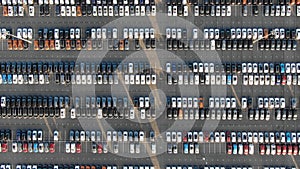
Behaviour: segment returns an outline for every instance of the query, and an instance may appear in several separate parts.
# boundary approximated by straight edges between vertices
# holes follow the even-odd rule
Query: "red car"
[[[227,154],[232,154],[232,144],[227,144]]]
[[[232,132],[228,131],[226,133],[227,140],[225,141],[230,142],[231,142],[231,133]]]
[[[2,146],[2,152],[7,152],[8,150],[8,146],[7,142],[3,142],[1,146]]]
[[[288,145],[288,153],[287,151],[288,155],[292,155],[293,153],[293,146],[292,145]]]
[[[281,145],[277,145],[276,147],[277,153],[277,155],[281,155]]]
[[[244,155],[248,155],[249,153],[249,145],[248,144],[244,144]]]
[[[28,151],[28,143],[24,142],[26,143],[23,143],[23,152],[27,153]]]
[[[76,153],[81,153],[81,143],[76,143]]]
[[[263,155],[265,154],[265,145],[261,144],[259,148],[260,154]]]
[[[187,134],[188,133],[184,132],[183,133],[184,138],[183,136],[183,142],[187,142]]]
[[[100,142],[97,146],[98,153],[101,154],[103,151],[102,143],[101,145]]]
[[[286,75],[282,75],[282,85],[286,85],[287,78]]]
[[[293,155],[298,155],[298,150],[299,150],[297,145],[293,145]]]
[[[54,153],[55,151],[55,144],[54,143],[50,143],[49,148],[50,153]]]
[[[287,146],[286,145],[282,145],[282,155],[286,155],[287,153]]]

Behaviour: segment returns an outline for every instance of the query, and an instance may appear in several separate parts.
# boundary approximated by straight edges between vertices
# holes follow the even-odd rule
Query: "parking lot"
[[[184,143],[178,143],[177,154],[169,153],[165,133],[169,131],[203,131],[212,132],[216,131],[265,132],[299,132],[299,82],[291,80],[291,84],[282,84],[287,75],[298,77],[298,72],[250,72],[248,67],[246,72],[237,73],[233,69],[227,72],[226,67],[220,68],[221,64],[232,64],[252,63],[252,65],[262,63],[299,63],[299,40],[295,40],[297,50],[279,49],[260,50],[260,40],[251,38],[239,48],[234,49],[234,43],[238,46],[242,39],[213,38],[205,39],[205,29],[231,30],[261,28],[295,30],[300,28],[299,16],[297,14],[298,0],[291,5],[291,17],[287,12],[283,15],[275,7],[279,4],[286,7],[290,3],[274,2],[274,17],[271,10],[273,5],[238,2],[232,4],[222,0],[218,6],[216,2],[206,1],[182,5],[184,1],[171,2],[167,1],[136,1],[129,1],[127,6],[123,1],[118,6],[113,0],[101,5],[95,2],[98,12],[92,8],[93,2],[80,4],[76,1],[71,5],[47,1],[50,5],[43,2],[43,14],[41,14],[41,2],[34,4],[34,16],[29,16],[29,5],[24,5],[24,16],[3,16],[6,5],[0,5],[1,28],[12,29],[12,34],[17,36],[17,28],[33,28],[33,37],[26,50],[20,48],[10,49],[7,39],[0,39],[0,63],[25,62],[51,62],[80,63],[85,62],[90,64],[116,63],[117,68],[132,63],[133,70],[118,70],[119,76],[108,76],[117,74],[107,66],[105,71],[83,71],[79,73],[45,71],[44,75],[49,74],[49,83],[42,81],[23,83],[27,75],[35,78],[38,73],[23,72],[14,73],[1,71],[1,75],[15,74],[22,75],[18,83],[0,83],[0,97],[15,98],[10,118],[3,115],[4,109],[10,111],[10,106],[1,106],[0,129],[10,129],[12,133],[12,140],[8,140],[8,152],[0,152],[1,163],[11,163],[13,169],[19,164],[62,164],[115,165],[120,168],[124,165],[154,165],[155,169],[178,165],[200,165],[201,169],[205,166],[232,166],[250,166],[254,169],[261,169],[265,166],[292,166],[297,168],[300,161],[299,155],[260,155],[260,143],[254,143],[254,154],[228,154],[228,144],[240,144],[233,142],[199,142],[199,153],[189,154],[184,153]],[[17,129],[43,130],[43,142],[55,143],[55,153],[12,152],[13,142],[17,142]],[[29,116],[14,115],[13,110],[23,106],[22,111],[27,110],[27,102],[18,107],[17,98],[28,97],[45,97],[70,97],[70,105],[66,107],[53,104],[54,110],[50,108],[50,104],[39,106],[39,102],[29,102],[39,107],[36,111],[41,114]],[[147,139],[150,139],[149,131],[155,131],[156,153],[151,153],[151,142],[107,141],[107,131],[144,131]],[[102,131],[101,146],[107,143],[108,153],[92,153],[92,145],[94,141],[70,141],[70,130]],[[38,31],[45,28],[53,30],[57,28],[64,31],[77,28],[81,28],[81,38],[61,38],[59,50],[55,45],[56,37],[39,37]],[[226,79],[224,84],[220,81],[196,81],[195,75],[201,76],[202,72],[195,72],[189,65],[195,63],[215,63],[214,72],[203,72],[210,75],[206,79],[224,75]],[[270,85],[265,80],[257,81],[258,85],[245,85],[243,76],[252,76],[255,80],[255,75],[267,75],[263,78],[277,74],[281,79],[278,85]],[[182,33],[187,29],[187,37],[181,36],[182,44],[177,42],[179,35],[172,39],[176,40],[176,47],[169,47],[166,28],[180,28]],[[86,31],[95,28],[108,28],[104,30],[117,28],[118,32],[116,38],[112,34],[93,39]],[[80,153],[66,153],[66,143],[80,143],[81,143]],[[271,107],[271,99],[285,98],[285,106]],[[189,98],[204,99],[202,107],[197,100],[197,105],[190,106],[187,102]],[[235,100],[222,108],[221,98],[235,98]],[[53,130],[59,130],[59,141],[53,141]],[[118,16],[111,14],[110,8],[117,6],[119,11]],[[218,49],[218,40],[222,44],[224,39],[228,41],[225,48]],[[168,106],[168,96],[172,104],[172,97],[176,97],[175,106]],[[242,97],[253,101],[243,107]],[[98,105],[94,102],[98,97],[107,100]],[[71,80],[72,75],[80,75],[80,82]],[[198,38],[193,38],[193,28],[198,28]],[[68,8],[76,5],[76,17]],[[66,43],[81,43],[67,49]],[[262,110],[266,115],[269,110],[270,117],[261,118]],[[297,102],[294,108],[291,103],[291,98],[296,98]],[[128,108],[124,106],[124,96],[128,99]],[[216,40],[216,50],[212,47],[211,40]],[[166,69],[166,63],[170,63],[172,72]],[[124,28],[128,28],[129,36],[124,35]],[[100,75],[95,82],[93,77],[87,75]],[[287,111],[279,116],[276,110]],[[289,112],[298,117],[289,119]],[[118,102],[114,105],[113,97],[119,98]],[[266,6],[270,7],[270,13],[266,14]],[[237,77],[237,84],[229,79]],[[202,41],[210,46],[201,47]],[[81,105],[76,103],[76,98],[80,98]],[[201,109],[206,111],[202,120]],[[65,109],[65,116],[61,115],[61,109]],[[137,37],[134,33],[136,27],[139,32]],[[294,38],[289,36],[286,45]],[[38,49],[34,44],[35,40],[39,42]],[[234,110],[238,111],[239,116],[234,116]],[[151,27],[156,31],[153,35],[150,31]],[[247,47],[253,42],[253,50]],[[41,16],[46,14],[49,6],[49,16]],[[62,7],[69,6],[64,13]],[[132,143],[135,151],[130,152]],[[245,6],[247,6],[247,16],[245,16]],[[174,72],[172,64],[177,64]],[[259,98],[265,99],[261,105]],[[222,119],[223,111],[227,118]],[[172,76],[170,85],[168,75]],[[138,10],[130,6],[139,6]],[[199,6],[199,15],[195,10]],[[257,17],[253,10],[257,8]],[[189,80],[185,84],[185,75]],[[213,107],[210,98],[214,98]],[[173,6],[170,13],[168,6]],[[172,111],[169,118],[168,109]],[[279,143],[286,146],[290,143]],[[253,117],[249,114],[253,109]],[[56,12],[59,5],[60,13]],[[190,74],[195,78],[191,81]],[[221,6],[226,6],[225,12]],[[107,80],[102,80],[107,74]],[[76,109],[76,115],[71,113]],[[139,42],[138,49],[135,42]],[[268,46],[264,42],[264,49]],[[155,70],[146,70],[151,67]],[[150,101],[150,107],[146,106]],[[210,7],[210,11],[206,11]]]

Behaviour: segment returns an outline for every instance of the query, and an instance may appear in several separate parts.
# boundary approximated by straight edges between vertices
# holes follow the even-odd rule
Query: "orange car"
[[[50,40],[50,50],[55,50],[55,47],[54,40]]]
[[[23,50],[24,49],[24,45],[23,42],[24,44],[23,40],[18,40],[18,50]]]
[[[44,43],[44,50],[49,50],[49,40],[45,40]]]
[[[82,16],[81,7],[82,6],[77,6],[76,8],[77,16]]]
[[[297,0],[296,3],[298,5],[300,5],[300,0]]]
[[[180,108],[179,107],[178,113],[178,117],[180,120],[183,119],[183,110]]]
[[[8,16],[8,6],[3,6],[3,16]]]
[[[269,31],[266,27],[264,30],[264,38],[267,39],[268,39],[269,33]]]
[[[77,40],[76,43],[76,50],[81,50],[82,46],[81,45],[81,40]]]
[[[34,40],[34,50],[39,50],[39,41],[38,40]]]
[[[86,166],[82,165],[81,164],[80,169],[85,169],[85,167]]]
[[[12,50],[13,49],[12,40],[8,39],[7,43],[8,47],[8,50]]]
[[[201,97],[199,99],[199,108],[204,108],[204,99],[205,98]]]
[[[106,169],[107,168],[104,164],[102,167],[102,169]]]
[[[13,50],[18,50],[18,40],[13,40]]]
[[[119,50],[123,51],[124,49],[124,40],[120,40],[119,45]]]
[[[71,40],[66,40],[66,50],[71,50],[70,41]]]
[[[96,169],[96,167],[97,166],[93,165],[92,164],[91,169]]]
[[[295,0],[290,0],[290,5],[294,5],[295,4]]]

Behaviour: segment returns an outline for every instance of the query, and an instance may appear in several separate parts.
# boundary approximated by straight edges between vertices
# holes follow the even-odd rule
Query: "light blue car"
[[[188,143],[184,143],[183,147],[184,153],[184,154],[188,154],[189,153],[188,148]]]
[[[280,65],[281,70],[280,68],[281,73],[285,73],[285,65],[286,64],[282,63]]]
[[[10,74],[8,74],[7,77],[7,82],[8,84],[12,84],[13,83],[12,79],[12,75]]]
[[[231,85],[232,83],[232,75],[227,75],[227,85]]]
[[[7,84],[7,78],[6,74],[2,74],[2,82],[3,84]]]
[[[33,148],[34,153],[38,153],[38,143],[34,143]]]
[[[237,144],[233,144],[233,154],[237,154]]]

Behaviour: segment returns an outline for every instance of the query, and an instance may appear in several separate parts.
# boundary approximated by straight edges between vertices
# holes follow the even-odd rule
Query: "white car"
[[[29,16],[34,16],[35,10],[34,11],[34,6],[29,6]]]
[[[199,16],[199,6],[194,6],[194,14],[195,16]]]
[[[185,5],[183,9],[183,16],[188,16],[188,6]]]
[[[56,130],[54,130],[53,135],[53,139],[54,141],[58,141],[59,139],[59,132]]]
[[[209,39],[209,33],[208,29],[204,29],[204,39]],[[300,38],[300,37],[299,36],[299,38]]]
[[[71,152],[70,147],[70,143],[66,143],[65,145],[65,149],[66,153],[70,153]]]
[[[13,142],[12,145],[12,152],[14,153],[18,152],[18,147],[17,142]]]
[[[172,16],[173,15],[172,10],[172,6],[168,6],[167,12],[168,10],[167,14],[168,12],[168,16]]]
[[[177,6],[175,6],[177,5],[173,6],[173,16],[177,16]]]

